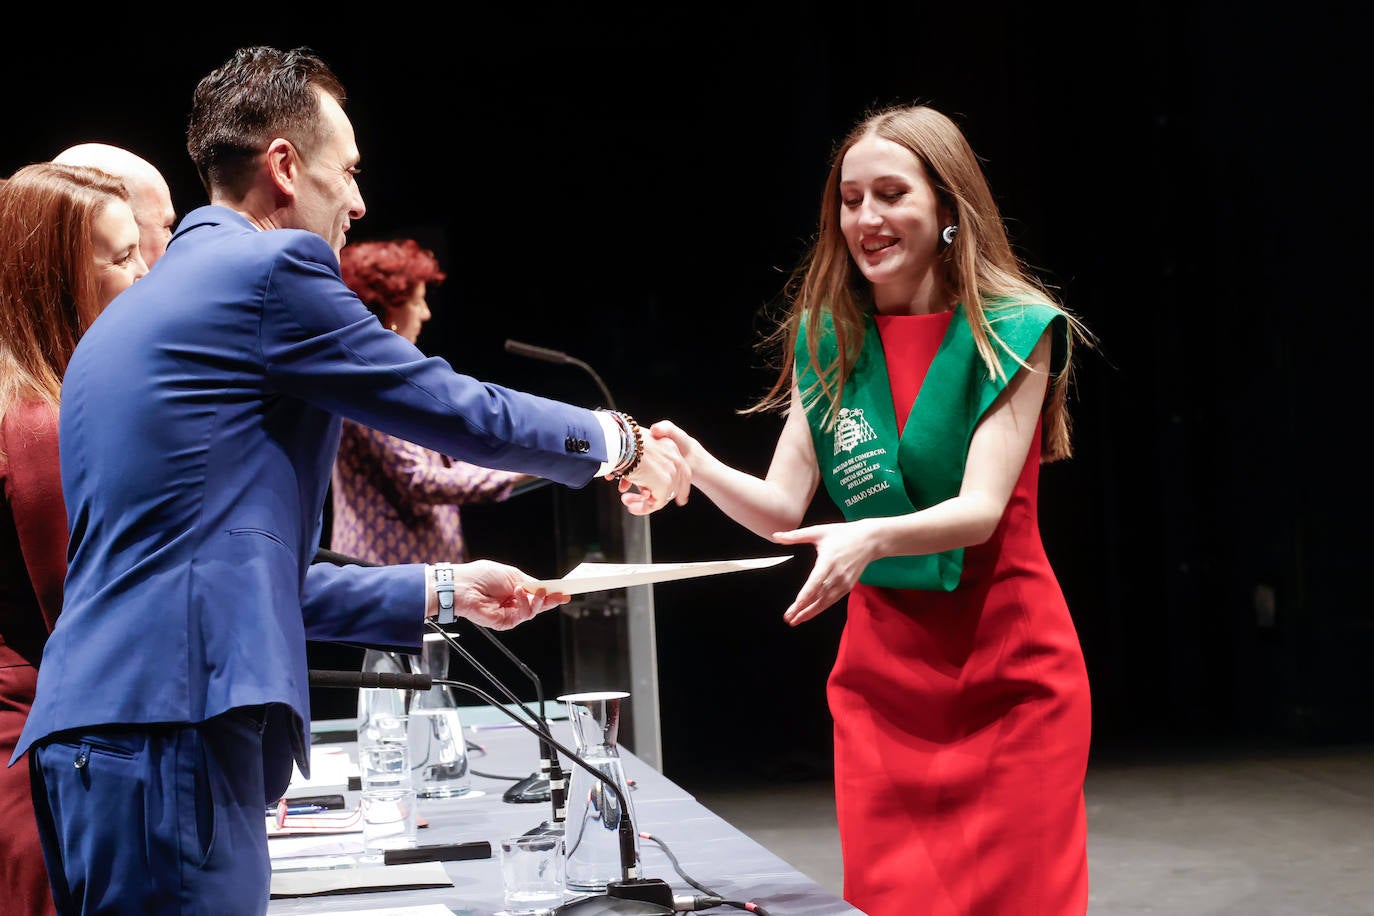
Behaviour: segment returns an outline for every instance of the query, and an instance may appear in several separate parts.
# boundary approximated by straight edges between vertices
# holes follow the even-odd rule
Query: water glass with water
[[[406,714],[403,692],[395,689],[365,688],[360,690],[358,744],[364,850],[369,855],[379,854],[386,849],[412,847],[417,843],[416,795],[413,783],[409,750],[409,718]]]

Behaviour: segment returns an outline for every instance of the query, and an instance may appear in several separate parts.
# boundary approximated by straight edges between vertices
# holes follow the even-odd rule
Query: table
[[[630,751],[620,748],[626,778],[631,781],[637,829],[661,839],[686,873],[724,899],[754,901],[772,916],[824,916],[863,913],[834,895],[725,821]],[[453,799],[419,799],[419,812],[430,824],[419,831],[421,845],[488,840],[495,850],[492,858],[442,863],[453,887],[394,890],[272,899],[269,914],[321,914],[441,903],[458,916],[491,916],[502,909],[502,891],[497,848],[502,837],[526,832],[552,816],[550,803],[506,803],[501,796],[511,783],[473,774],[471,795]],[[539,764],[537,737],[493,710],[467,707],[460,709],[466,735],[486,752],[469,752],[470,768],[486,773],[517,776],[536,772]],[[640,877],[664,879],[679,896],[701,893],[678,875],[667,855],[656,843],[642,840]],[[356,762],[351,719],[314,724],[315,742],[339,742]],[[574,747],[570,724],[565,719],[552,722],[553,736],[567,748]],[[356,804],[358,792],[339,786],[331,789],[314,784],[308,793],[342,792],[349,804]],[[718,914],[743,912],[723,905],[703,912]]]

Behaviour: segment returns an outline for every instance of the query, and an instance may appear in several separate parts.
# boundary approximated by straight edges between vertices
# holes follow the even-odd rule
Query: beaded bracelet
[[[641,429],[636,420],[630,414],[620,411],[612,411],[626,436],[617,468],[611,475],[617,480],[628,476],[636,470],[643,456],[643,441]]]

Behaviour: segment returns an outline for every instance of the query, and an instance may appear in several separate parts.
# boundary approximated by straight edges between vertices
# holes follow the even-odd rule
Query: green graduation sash
[[[808,407],[808,421],[825,489],[846,520],[903,515],[932,506],[959,493],[973,429],[1007,382],[991,376],[976,347],[962,306],[957,306],[899,439],[884,351],[872,314],[865,315],[862,349],[845,387],[834,429],[823,430],[824,403],[819,401]],[[995,333],[1012,352],[994,345],[1007,380],[1022,368],[1016,359],[1026,360],[1046,327],[1053,324],[1056,336],[1054,375],[1062,370],[1068,331],[1066,316],[1050,305],[1006,300],[989,301],[986,313]],[[933,554],[883,557],[867,565],[859,582],[882,587],[953,591],[962,574],[963,548]],[[801,392],[818,381],[802,334],[797,338],[796,363]],[[819,365],[830,365],[837,351],[831,318],[826,314],[817,348]]]

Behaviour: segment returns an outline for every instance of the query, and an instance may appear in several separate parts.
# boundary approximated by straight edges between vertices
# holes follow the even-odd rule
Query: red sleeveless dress
[[[843,855],[845,900],[871,916],[984,916],[1065,916],[1087,912],[1088,881],[1083,790],[1091,727],[1089,685],[1077,633],[1038,534],[1037,496],[1041,431],[1039,427],[999,528],[987,543],[965,549],[961,584],[951,592],[879,588],[858,584],[848,598],[848,617],[827,689],[834,722],[836,803]],[[903,425],[953,313],[878,318],[899,425]]]

